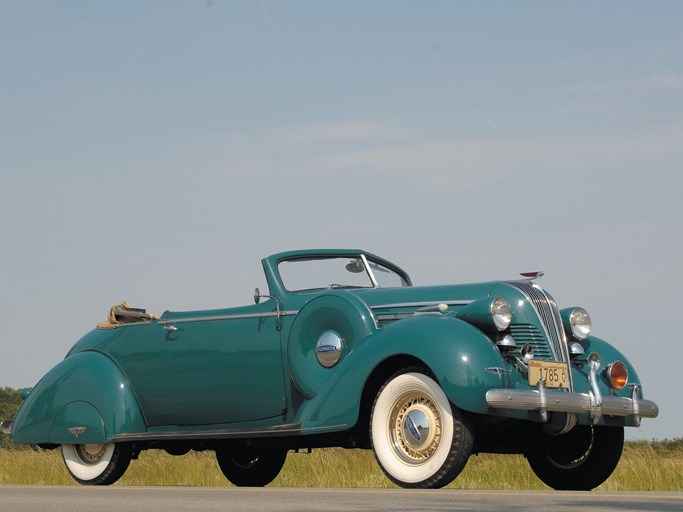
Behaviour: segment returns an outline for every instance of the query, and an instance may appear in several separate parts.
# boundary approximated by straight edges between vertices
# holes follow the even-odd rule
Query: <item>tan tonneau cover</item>
[[[123,325],[132,323],[145,322],[158,319],[158,315],[151,314],[147,313],[145,309],[131,307],[124,300],[120,304],[112,306],[110,310],[106,321],[97,324],[97,329],[111,329]]]

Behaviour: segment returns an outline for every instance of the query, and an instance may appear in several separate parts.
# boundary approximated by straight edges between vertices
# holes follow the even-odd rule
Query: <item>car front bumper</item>
[[[577,393],[549,390],[542,385],[537,388],[529,389],[491,389],[486,394],[486,402],[491,408],[539,411],[542,419],[547,422],[547,412],[588,413],[596,425],[602,416],[628,416],[633,417],[635,426],[639,425],[641,417],[654,418],[659,415],[659,407],[654,401],[637,398],[638,387],[634,385],[631,398],[610,396],[602,396],[598,393]]]

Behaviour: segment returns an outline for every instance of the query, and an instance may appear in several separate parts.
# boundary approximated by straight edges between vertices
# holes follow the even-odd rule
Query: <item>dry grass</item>
[[[283,471],[271,485],[291,487],[359,487],[372,488],[395,487],[383,474],[370,451],[334,449],[315,450],[312,454],[290,453]],[[623,457],[615,473],[599,490],[612,491],[683,491],[683,438],[672,442],[630,442],[626,444]],[[133,462],[119,484],[124,485],[163,485],[230,486],[218,468],[213,452],[192,452],[181,457],[174,457],[160,451],[142,452],[139,459]],[[548,489],[535,476],[522,456],[484,454],[472,457],[464,472],[448,487],[474,489]],[[0,484],[74,484],[63,464],[59,451],[0,450]]]

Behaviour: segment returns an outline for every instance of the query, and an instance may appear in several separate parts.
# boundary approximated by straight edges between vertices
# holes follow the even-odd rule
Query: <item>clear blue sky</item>
[[[308,247],[363,247],[406,267],[417,284],[507,279],[529,270],[547,271],[541,283],[562,306],[583,305],[592,315],[595,334],[615,344],[637,365],[647,396],[660,402],[661,416],[629,434],[641,438],[683,437],[680,402],[681,328],[683,190],[683,1],[468,2],[448,1],[196,1],[0,0],[0,386],[31,386],[121,299],[153,311],[216,308],[250,303],[254,286],[263,287],[259,258],[278,251]]]

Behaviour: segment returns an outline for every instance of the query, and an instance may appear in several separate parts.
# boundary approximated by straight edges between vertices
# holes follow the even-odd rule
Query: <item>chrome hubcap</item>
[[[441,419],[437,407],[429,397],[412,395],[400,398],[395,404],[389,423],[394,450],[397,456],[404,462],[411,465],[416,465],[426,462],[434,453],[437,449],[441,438]]]
[[[406,444],[413,449],[419,450],[425,440],[429,437],[430,429],[430,424],[428,416],[421,409],[413,409],[405,417],[402,428],[402,436]]]

